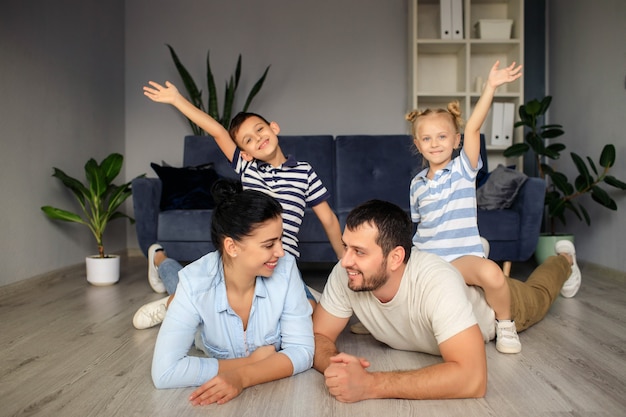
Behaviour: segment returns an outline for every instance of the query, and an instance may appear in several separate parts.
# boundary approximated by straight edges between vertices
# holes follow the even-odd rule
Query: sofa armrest
[[[154,178],[137,178],[131,181],[135,223],[138,242],[143,253],[147,256],[147,252],[150,245],[157,242],[158,218],[160,210],[160,202],[162,186],[160,179]]]
[[[519,259],[529,259],[535,250],[539,237],[544,211],[544,205],[546,185],[543,179],[536,177],[529,177],[520,190],[511,208],[519,213],[520,219],[520,236]]]

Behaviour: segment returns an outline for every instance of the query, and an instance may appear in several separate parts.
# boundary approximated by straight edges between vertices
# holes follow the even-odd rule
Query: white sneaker
[[[574,297],[580,288],[582,277],[581,272],[576,261],[575,248],[572,242],[567,240],[561,240],[556,242],[555,247],[556,254],[563,253],[567,253],[572,257],[573,263],[571,266],[571,273],[570,275],[563,285],[560,292],[563,297],[570,298]]]
[[[154,263],[154,257],[157,250],[163,250],[163,247],[160,245],[155,243],[150,246],[148,250],[148,280],[151,287],[155,292],[160,293],[165,293],[166,289],[162,281],[159,276],[157,268]]]
[[[155,326],[163,321],[167,310],[166,306],[169,296],[164,298],[148,303],[138,309],[133,318],[133,326],[137,329],[146,329]]]
[[[521,344],[516,329],[515,322],[512,320],[502,320],[500,321],[496,320],[496,349],[502,353],[517,353],[521,352]]]
[[[485,258],[488,258],[490,251],[490,245],[488,241],[488,240],[481,236],[480,238],[483,248],[485,256]]]

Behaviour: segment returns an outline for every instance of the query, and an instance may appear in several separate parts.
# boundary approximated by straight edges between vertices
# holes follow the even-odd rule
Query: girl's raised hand
[[[165,82],[165,87],[153,81],[149,81],[148,84],[152,87],[145,86],[143,87],[144,95],[152,100],[156,102],[172,104],[176,98],[179,94],[178,90],[173,84],[168,81]]]
[[[522,73],[521,71],[522,67],[521,65],[515,67],[516,63],[514,62],[507,67],[500,69],[499,68],[500,61],[496,61],[490,71],[488,79],[488,83],[494,88],[506,83],[514,81],[521,77]]]

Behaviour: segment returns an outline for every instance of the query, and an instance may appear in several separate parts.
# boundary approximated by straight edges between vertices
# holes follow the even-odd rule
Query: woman
[[[168,309],[157,339],[152,366],[152,379],[157,388],[199,387],[189,396],[193,405],[222,404],[239,395],[244,388],[289,376],[309,369],[312,364],[314,345],[311,317],[312,309],[306,298],[304,287],[294,257],[284,252],[281,244],[282,230],[281,205],[269,195],[253,190],[242,190],[226,182],[216,184],[215,196],[218,203],[214,211],[211,225],[212,241],[217,251],[208,254],[181,270],[179,274],[179,285]],[[205,351],[208,357],[189,356],[188,351],[195,342],[197,348]]]

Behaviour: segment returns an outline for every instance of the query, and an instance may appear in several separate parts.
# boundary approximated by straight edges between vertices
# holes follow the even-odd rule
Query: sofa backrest
[[[329,202],[332,206],[334,201],[335,175],[334,169],[335,165],[334,139],[332,135],[309,135],[305,136],[279,136],[279,143],[285,156],[292,155],[299,161],[309,162],[331,194]],[[183,162],[184,167],[202,165],[211,162],[220,176],[237,179],[239,178],[234,172],[229,161],[223,154],[211,136],[185,136]]]
[[[416,152],[410,135],[353,135],[351,136],[336,136],[336,173],[336,210],[340,216],[342,224],[348,212],[357,205],[371,199],[385,200],[396,204],[409,212],[409,190],[410,182],[414,175],[422,169],[422,158]]]
[[[190,136],[184,137],[183,167],[187,167],[203,165],[209,163],[213,163],[214,168],[220,176],[229,178],[238,179],[238,177],[234,172],[228,160],[220,150],[212,136]]]
[[[331,196],[328,202],[332,208],[334,205],[335,175],[335,158],[334,139],[332,135],[317,135],[295,136],[279,135],[279,144],[285,156],[291,155],[298,161],[304,161],[310,164],[329,192]]]

